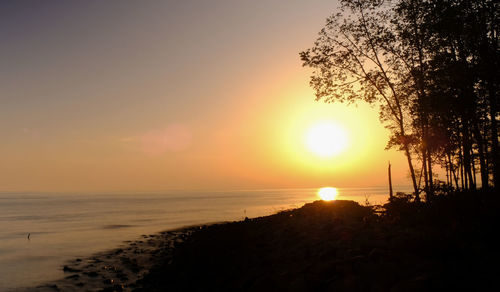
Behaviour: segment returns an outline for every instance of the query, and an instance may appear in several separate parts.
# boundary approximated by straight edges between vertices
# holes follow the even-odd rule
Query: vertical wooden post
[[[391,173],[391,165],[389,160],[388,169],[389,186],[389,190],[390,200],[392,200],[393,196],[392,182]]]

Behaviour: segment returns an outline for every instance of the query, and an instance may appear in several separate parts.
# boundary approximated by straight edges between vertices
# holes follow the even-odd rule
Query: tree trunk
[[[493,179],[495,188],[499,189],[500,185],[500,162],[498,150],[499,146],[498,139],[498,131],[496,118],[497,112],[497,105],[494,86],[493,84],[490,84],[489,89],[490,108],[489,106],[490,114],[490,126],[492,145],[493,174]]]
[[[389,189],[390,201],[392,201],[393,197],[392,181],[391,172],[391,165],[389,160],[388,169],[388,173],[389,185]]]
[[[468,118],[464,117],[462,125],[462,135],[463,157],[464,176],[465,180],[465,188],[468,189],[474,189],[473,184],[473,180],[471,168],[471,146],[469,136],[469,131],[467,123],[468,119]]]
[[[481,134],[477,124],[476,123],[473,125],[474,129],[474,133],[475,139],[477,143],[478,149],[479,162],[480,168],[480,172],[482,189],[488,189],[488,170],[486,160],[486,158],[484,154],[484,140]]]
[[[461,186],[462,190],[465,190],[466,186],[466,183],[464,177],[464,167],[462,151],[462,146],[460,146],[459,151],[459,156],[460,168],[460,172]]]
[[[448,161],[446,157],[444,159],[444,167],[446,171],[446,184],[449,188],[450,184],[450,176],[451,178],[450,165],[449,166]]]
[[[429,179],[429,189],[427,195],[427,199],[428,201],[432,200],[432,198],[434,194],[433,177],[432,164],[432,160],[430,151],[428,149],[427,154],[428,171]]]
[[[427,194],[428,194],[429,188],[428,180],[427,163],[427,157],[425,147],[425,141],[422,146],[422,168],[424,175],[424,189],[426,193]]]
[[[420,197],[418,188],[417,184],[411,156],[408,143],[406,141],[403,146],[404,148],[405,154],[407,158],[409,168],[412,181],[414,189],[415,195],[415,200],[416,202],[420,202]],[[404,129],[402,132],[404,133]]]
[[[475,159],[473,156],[471,160],[471,165],[473,180],[473,188],[475,191],[477,184],[476,178],[477,180],[476,173],[476,164]]]
[[[450,164],[449,163],[450,167],[450,171],[453,176],[455,183],[456,188],[457,190],[459,189],[458,178],[455,172],[454,166],[451,158],[451,154],[450,153],[446,154],[448,155],[448,159]]]

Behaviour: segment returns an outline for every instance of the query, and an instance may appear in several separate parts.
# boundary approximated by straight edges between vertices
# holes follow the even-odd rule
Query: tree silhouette
[[[328,102],[343,102],[354,103],[360,100],[380,105],[380,117],[392,134],[389,146],[398,146],[406,155],[415,194],[419,200],[419,190],[414,169],[411,151],[412,141],[415,137],[411,131],[412,117],[410,110],[412,89],[408,87],[408,76],[402,72],[401,68],[405,66],[402,47],[397,38],[390,22],[392,10],[381,1],[350,0],[341,2],[341,12],[328,18],[326,27],[322,29],[314,47],[300,53],[304,65],[315,69],[311,78],[310,85],[316,90],[316,99]]]
[[[500,58],[498,29],[500,24],[499,4],[492,0],[471,1],[463,0],[402,0],[390,2],[379,0],[342,0],[340,12],[328,18],[313,47],[300,53],[303,65],[314,69],[310,82],[316,93],[316,99],[328,102],[341,102],[354,103],[361,101],[379,105],[381,120],[392,133],[387,147],[395,147],[405,153],[416,199],[420,199],[419,194],[422,189],[427,195],[427,200],[431,200],[434,193],[434,166],[440,164],[446,171],[448,188],[475,189],[478,183],[477,172],[483,188],[488,188],[491,177],[494,186],[500,186],[500,168],[498,148],[498,105]],[[421,162],[421,169],[414,167],[414,160]]]

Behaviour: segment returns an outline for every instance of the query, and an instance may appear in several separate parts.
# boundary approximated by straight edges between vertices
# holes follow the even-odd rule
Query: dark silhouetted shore
[[[495,237],[499,224],[498,201],[494,192],[451,195],[437,198],[432,204],[407,202],[403,197],[380,209],[360,205],[352,201],[314,202],[297,209],[281,212],[274,215],[235,222],[193,227],[147,236],[138,241],[127,243],[124,247],[85,259],[76,260],[64,267],[68,277],[58,282],[38,287],[38,291],[100,291],[231,291],[411,291],[496,290],[500,285],[496,279],[499,265],[499,242]]]

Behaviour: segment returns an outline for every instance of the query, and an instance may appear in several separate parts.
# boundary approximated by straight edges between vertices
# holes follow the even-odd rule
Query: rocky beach
[[[191,227],[142,236],[139,240],[125,243],[117,249],[97,254],[85,259],[75,259],[61,267],[67,276],[63,279],[33,288],[29,291],[268,291],[392,291],[479,290],[497,287],[494,267],[499,257],[498,242],[492,232],[499,221],[495,206],[496,198],[493,193],[451,195],[437,199],[433,204],[411,203],[403,195],[384,207],[364,206],[352,201],[314,202],[297,209],[282,211],[274,215],[233,222]]]
[[[143,278],[149,271],[154,266],[160,265],[164,261],[171,257],[173,249],[181,243],[194,231],[200,227],[189,227],[181,229],[163,232],[151,235],[142,235],[140,239],[133,241],[126,241],[118,248],[95,254],[87,258],[77,258],[68,262],[61,267],[66,276],[62,279],[27,289],[27,291],[130,291],[137,287],[137,281]]]

